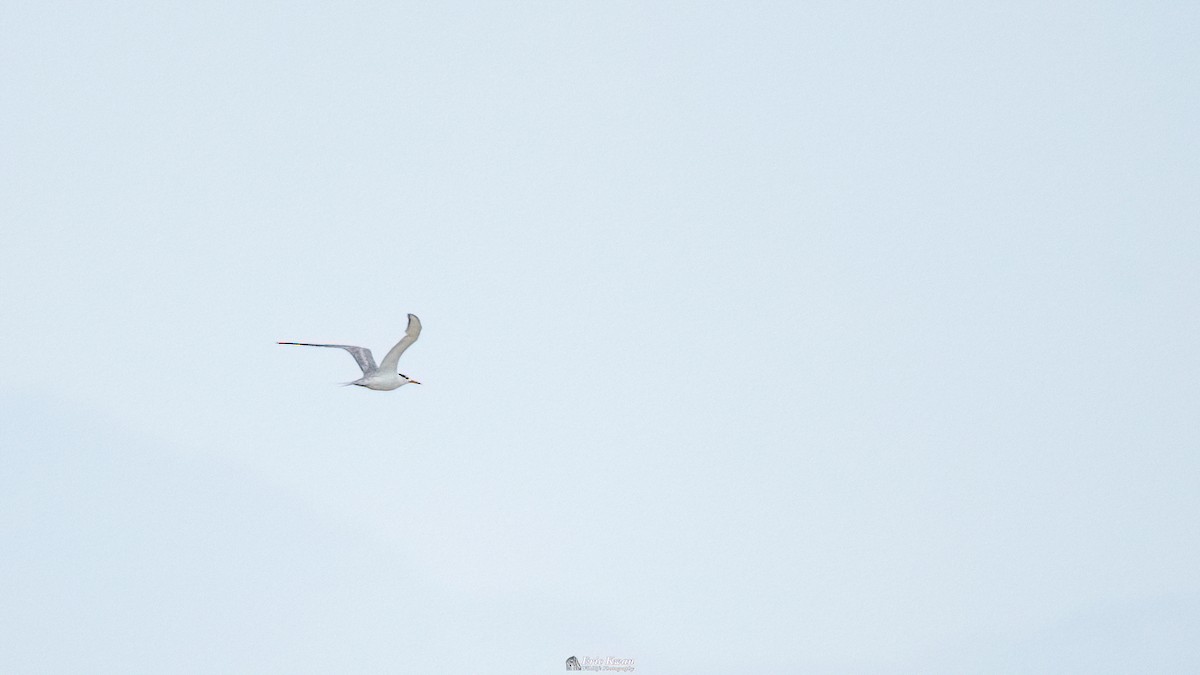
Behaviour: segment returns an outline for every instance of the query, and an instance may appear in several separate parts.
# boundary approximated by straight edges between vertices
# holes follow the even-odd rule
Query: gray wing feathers
[[[345,350],[351,354],[363,372],[364,375],[368,375],[376,369],[376,365],[372,353],[369,349],[361,347],[348,345],[326,344],[300,343],[292,342],[279,342],[278,344],[290,345],[324,347],[340,348]]]
[[[418,339],[422,327],[418,317],[412,314],[408,314],[408,324],[405,336],[393,347],[389,351],[383,359],[380,365],[380,370],[389,373],[396,372],[401,355]]]

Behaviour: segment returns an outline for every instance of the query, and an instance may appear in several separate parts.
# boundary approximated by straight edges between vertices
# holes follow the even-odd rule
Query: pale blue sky
[[[1200,189],[1200,8],[1193,3],[374,3],[36,3],[0,6],[0,568],[0,669],[9,672],[559,672],[570,654],[635,658],[641,675],[758,672],[1182,672],[1200,670],[1200,423]],[[426,326],[401,368],[426,384],[385,393],[335,387],[357,371],[340,351],[276,347],[275,340],[346,342],[384,351],[402,335],[408,311]]]

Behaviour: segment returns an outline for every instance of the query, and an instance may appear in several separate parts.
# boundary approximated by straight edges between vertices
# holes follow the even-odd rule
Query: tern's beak
[[[409,383],[418,384],[418,385],[422,384],[422,383],[414,379],[409,379]]]

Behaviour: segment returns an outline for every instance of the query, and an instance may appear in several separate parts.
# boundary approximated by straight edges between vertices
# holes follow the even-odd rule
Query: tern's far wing
[[[391,348],[382,361],[380,366],[380,370],[386,373],[395,373],[397,369],[399,360],[404,351],[418,339],[422,327],[418,317],[412,314],[408,314],[408,324],[405,337],[400,340],[395,346]]]
[[[376,369],[376,365],[372,353],[369,349],[361,347],[348,345],[326,344],[300,343],[292,342],[280,342],[277,344],[290,345],[342,348],[353,356],[365,376],[369,374]]]

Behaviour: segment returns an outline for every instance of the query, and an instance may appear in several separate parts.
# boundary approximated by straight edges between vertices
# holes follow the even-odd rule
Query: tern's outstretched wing
[[[380,370],[386,373],[396,373],[399,360],[404,351],[418,339],[422,327],[418,317],[412,314],[408,314],[408,324],[405,337],[400,340],[395,346],[390,349],[383,359],[380,365]]]
[[[369,349],[361,347],[348,345],[326,344],[298,343],[294,342],[280,342],[277,344],[288,345],[327,347],[340,348],[349,352],[354,358],[365,376],[376,370],[376,365],[372,353]]]

